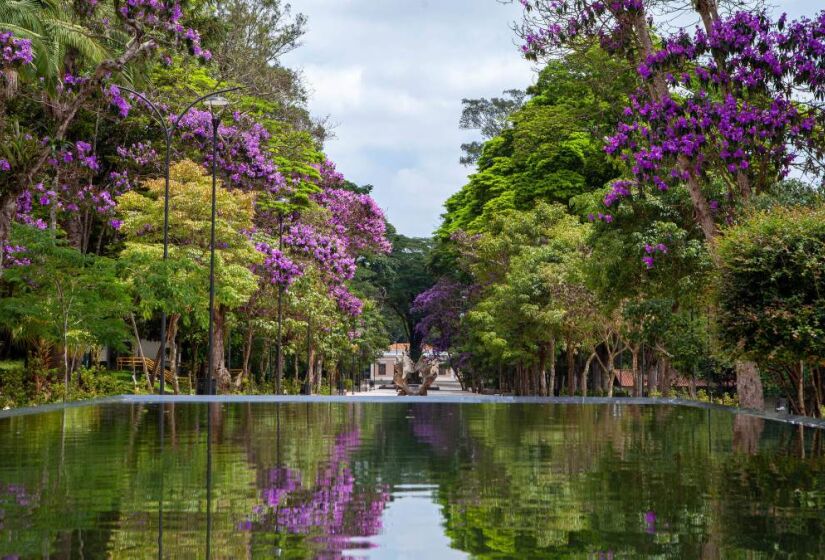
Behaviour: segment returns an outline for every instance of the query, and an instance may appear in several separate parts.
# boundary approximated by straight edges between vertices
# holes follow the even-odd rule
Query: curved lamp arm
[[[144,95],[130,88],[124,86],[116,85],[116,87],[140,98],[152,111],[156,121],[163,127],[165,132],[168,134],[169,128],[162,114],[155,104]]]
[[[143,94],[125,86],[116,85],[116,87],[140,98],[151,110],[156,121],[163,127],[165,132],[170,133],[178,127],[181,120],[194,106],[203,101],[212,97],[242,89],[242,86],[238,86],[216,91],[200,96],[189,104],[175,119],[171,127],[169,127],[163,115],[154,103]]]

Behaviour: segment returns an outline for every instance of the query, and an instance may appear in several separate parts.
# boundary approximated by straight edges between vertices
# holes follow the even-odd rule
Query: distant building
[[[397,360],[404,354],[409,354],[409,343],[392,343],[388,349],[383,352],[370,367],[370,376],[371,380],[391,382],[394,372],[393,367]],[[447,358],[446,354],[439,355],[440,363],[439,379],[443,376],[446,379],[456,379],[453,370],[446,364]],[[424,355],[431,357],[434,353],[432,347],[424,345],[422,349]]]

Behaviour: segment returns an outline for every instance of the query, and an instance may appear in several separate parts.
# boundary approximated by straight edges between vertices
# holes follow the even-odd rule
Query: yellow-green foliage
[[[129,268],[128,276],[142,298],[161,300],[179,312],[185,312],[189,308],[206,308],[196,303],[207,291],[211,219],[211,179],[200,166],[190,160],[173,164],[170,175],[169,256],[170,268],[164,272],[161,267],[164,180],[156,179],[145,182],[143,191],[131,191],[118,198],[118,211],[123,219],[122,231],[127,235],[127,244],[122,258]],[[245,304],[256,288],[256,279],[250,268],[262,258],[245,232],[253,228],[254,194],[224,189],[219,183],[216,193],[217,208],[216,231],[216,279],[218,300],[221,304],[233,308]],[[155,273],[175,278],[175,282],[156,282],[154,288],[147,286]]]

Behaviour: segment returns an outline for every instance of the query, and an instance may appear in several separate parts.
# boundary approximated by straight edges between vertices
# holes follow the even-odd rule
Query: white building
[[[404,354],[409,352],[409,344],[405,343],[393,343],[370,367],[370,379],[375,381],[376,384],[391,383],[393,378],[393,368],[396,360],[401,358]],[[447,359],[446,355],[440,357],[442,361],[439,373],[439,379],[456,380],[453,370],[442,363]],[[434,355],[431,347],[425,346],[422,352],[428,356]]]

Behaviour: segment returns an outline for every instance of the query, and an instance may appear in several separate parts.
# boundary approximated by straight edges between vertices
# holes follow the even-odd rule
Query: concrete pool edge
[[[742,415],[808,427],[825,429],[825,419],[821,419],[734,407],[679,398],[649,397],[519,397],[484,395],[472,396],[406,397],[362,396],[355,398],[348,396],[301,396],[235,395],[202,396],[184,395],[170,396],[147,395],[120,395],[87,400],[48,404],[10,409],[0,411],[0,419],[36,414],[64,409],[111,404],[212,403],[376,403],[385,404],[397,403],[440,404],[563,404],[596,405],[612,404],[617,405],[659,405],[684,406],[723,411],[736,415]]]

